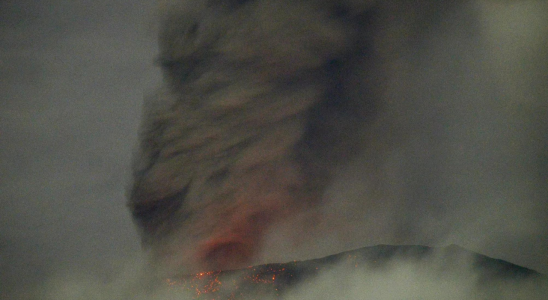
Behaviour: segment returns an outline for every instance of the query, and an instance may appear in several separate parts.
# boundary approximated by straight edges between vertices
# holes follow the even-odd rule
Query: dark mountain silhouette
[[[412,245],[408,246],[380,245],[344,252],[317,259],[260,265],[238,270],[205,272],[200,274],[175,276],[166,281],[171,288],[184,290],[194,295],[194,299],[261,299],[265,298],[274,299],[280,298],[290,289],[296,287],[313,279],[322,272],[337,268],[338,272],[350,272],[354,270],[368,270],[368,272],[379,272],[389,267],[391,262],[404,262],[411,263],[421,266],[425,265],[442,274],[447,274],[463,272],[476,275],[476,281],[478,286],[487,286],[499,283],[512,283],[531,280],[546,281],[546,277],[538,272],[498,259],[491,258],[465,249],[455,245],[439,248]]]

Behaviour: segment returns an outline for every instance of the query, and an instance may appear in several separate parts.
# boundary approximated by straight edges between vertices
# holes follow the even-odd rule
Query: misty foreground
[[[239,270],[206,272],[190,276],[186,275],[175,276],[162,283],[169,286],[172,295],[184,295],[184,299],[428,299],[546,299],[546,277],[538,272],[503,261],[475,253],[454,245],[443,248],[434,248],[423,246],[402,246],[381,245],[354,250],[313,260],[255,266]]]
[[[343,299],[376,300],[476,300],[548,300],[548,279],[544,274],[500,260],[488,257],[453,245],[441,248],[421,246],[400,246],[380,245],[341,253],[318,259],[254,266],[239,270],[206,272],[193,275],[177,275],[152,281],[147,267],[140,263],[130,263],[117,274],[109,278],[72,274],[54,279],[32,291],[7,299],[74,300],[194,300],[267,300],[271,299],[296,300],[336,300]]]

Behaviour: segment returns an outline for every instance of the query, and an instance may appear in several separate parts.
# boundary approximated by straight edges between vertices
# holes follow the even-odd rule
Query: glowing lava
[[[457,262],[461,262],[463,257],[469,257],[471,270],[477,272],[479,282],[491,283],[495,280],[502,280],[506,282],[510,280],[522,280],[530,278],[540,278],[540,274],[534,271],[475,253],[453,245],[445,248],[432,248],[424,246],[401,246],[379,245],[341,253],[318,259],[299,262],[295,261],[289,263],[261,265],[238,270],[204,272],[193,275],[187,275],[170,278],[166,282],[170,288],[178,289],[191,294],[192,299],[208,300],[265,299],[278,299],[290,288],[294,287],[307,280],[312,278],[322,271],[336,266],[345,268],[349,271],[359,268],[366,268],[372,272],[384,268],[388,262],[395,260],[429,264],[438,263],[443,267],[439,269],[449,273],[460,270]]]

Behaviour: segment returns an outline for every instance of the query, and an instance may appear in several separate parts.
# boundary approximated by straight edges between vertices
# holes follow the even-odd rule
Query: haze
[[[153,1],[101,0],[92,2],[55,0],[33,1],[8,1],[0,1],[0,299],[29,299],[46,283],[58,291],[60,277],[76,280],[73,290],[88,291],[89,299],[107,298],[103,284],[131,264],[141,253],[138,238],[125,205],[131,155],[135,145],[143,97],[160,83],[160,70],[152,64],[156,53],[154,5]],[[417,73],[406,75],[405,92],[410,95],[414,112],[403,121],[415,133],[376,165],[371,165],[367,152],[340,172],[340,178],[327,192],[323,223],[312,230],[298,230],[305,220],[295,220],[271,231],[267,249],[260,258],[265,262],[312,258],[354,248],[382,243],[389,244],[457,245],[548,274],[548,145],[546,141],[548,134],[548,52],[548,7],[544,1],[492,1],[481,6],[485,13],[486,46],[478,51],[487,51],[490,61],[475,62],[476,53],[461,55],[462,74],[445,74],[442,67],[451,63],[461,44],[478,42],[465,37],[434,34],[427,59],[415,61],[422,67]],[[381,193],[372,195],[368,188],[376,179],[368,175],[373,168],[385,176]],[[452,95],[445,107],[434,107],[433,102],[441,95]],[[391,278],[408,271],[404,265],[396,268]],[[59,299],[77,299],[60,291]]]

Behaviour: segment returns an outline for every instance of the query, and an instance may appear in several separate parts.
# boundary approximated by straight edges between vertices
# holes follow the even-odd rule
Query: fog
[[[493,299],[503,300],[508,299],[539,300],[544,299],[548,288],[546,281],[537,281],[533,279],[526,281],[486,281],[470,268],[468,257],[464,256],[454,261],[450,262],[437,258],[419,262],[405,259],[392,259],[385,267],[371,266],[361,266],[357,268],[343,264],[335,266],[321,272],[316,277],[306,280],[277,296],[267,293],[262,296],[246,298],[224,294],[218,291],[214,294],[203,293],[207,287],[195,287],[198,292],[191,288],[184,289],[177,286],[163,285],[151,292],[142,290],[142,279],[137,276],[141,270],[133,266],[118,273],[113,279],[107,282],[100,279],[87,276],[64,276],[51,279],[39,291],[40,299],[148,299],[158,300],[179,299],[283,299],[287,300],[310,299],[424,299],[432,300],[439,299],[469,300],[474,299]],[[222,281],[230,286],[238,286],[238,282],[231,280]],[[454,265],[448,268],[448,263]]]
[[[485,35],[473,38],[451,27],[434,33],[424,49],[409,52],[409,63],[419,66],[401,78],[402,84],[392,86],[392,98],[410,100],[395,103],[395,111],[413,106],[411,112],[376,133],[390,148],[372,147],[340,170],[340,176],[326,193],[326,204],[313,213],[271,229],[261,261],[268,262],[314,258],[364,246],[380,244],[419,244],[437,246],[453,244],[548,274],[548,91],[548,32],[547,5],[542,1],[492,1],[479,4],[482,14],[481,27]],[[0,297],[4,299],[115,299],[131,294],[133,299],[180,299],[181,295],[168,289],[148,296],[138,294],[142,256],[139,240],[125,205],[131,157],[135,147],[143,97],[160,83],[160,69],[153,65],[156,49],[154,3],[150,1],[96,1],[91,4],[81,1],[8,1],[0,1],[0,205]],[[288,294],[287,299],[377,298],[472,299],[474,276],[466,271],[440,279],[436,272],[404,262],[397,263],[380,274],[361,271],[350,273],[335,269],[320,276],[317,280]],[[537,297],[518,294],[529,289],[509,287],[507,299]],[[347,285],[344,295],[331,295],[332,286]],[[444,68],[457,62],[462,65],[458,73],[446,73]],[[463,52],[461,46],[478,45],[477,52]],[[388,128],[397,130],[387,136],[382,134]],[[442,105],[435,105],[440,97],[447,99]]]
[[[546,272],[547,264],[545,250],[548,246],[546,214],[547,181],[546,148],[548,99],[546,86],[547,66],[545,5],[524,1],[520,2],[483,2],[479,5],[481,33],[465,31],[475,19],[456,13],[439,32],[433,32],[424,46],[409,52],[406,59],[412,66],[410,73],[402,75],[390,86],[394,119],[383,120],[384,124],[374,131],[369,141],[373,145],[346,167],[341,168],[339,177],[326,193],[326,204],[321,208],[322,220],[307,221],[308,216],[273,231],[270,245],[266,247],[265,260],[277,260],[292,254],[297,259],[307,256],[316,256],[376,244],[420,244],[434,246],[457,244],[480,253]],[[277,246],[284,243],[289,251],[279,251]],[[305,228],[300,233],[294,228]]]
[[[0,200],[2,204],[0,210],[0,291],[4,293],[17,287],[36,284],[56,270],[72,270],[102,273],[116,261],[140,250],[138,240],[125,206],[125,187],[129,177],[130,155],[134,147],[142,100],[145,92],[153,87],[159,79],[159,74],[152,64],[156,45],[151,23],[150,10],[154,5],[145,1],[100,1],[92,4],[82,1],[1,1],[0,6],[0,84],[1,90],[0,129]]]

